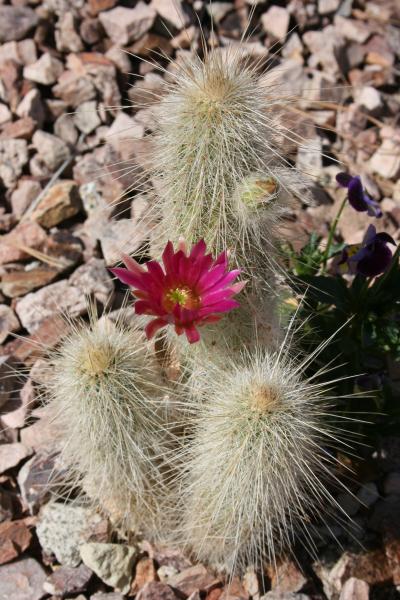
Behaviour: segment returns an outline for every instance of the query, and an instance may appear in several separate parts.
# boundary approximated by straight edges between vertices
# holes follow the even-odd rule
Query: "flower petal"
[[[381,233],[376,234],[376,238],[381,241],[383,242],[392,244],[396,246],[397,245],[395,241],[388,233],[384,232],[379,232]]]
[[[120,281],[130,286],[136,287],[140,289],[143,287],[142,282],[142,276],[135,275],[130,271],[126,269],[117,267],[115,268],[110,268],[109,271],[115,275]]]
[[[382,210],[380,208],[379,204],[367,196],[365,194],[365,199],[367,203],[367,209],[368,215],[373,217],[380,218],[383,216]]]
[[[184,327],[178,324],[175,324],[174,328],[177,335],[179,336],[183,334],[184,332]]]
[[[186,278],[186,282],[189,283],[189,281],[194,288],[203,274],[208,271],[214,261],[210,253],[206,255],[199,258],[191,264],[187,272]]]
[[[151,320],[146,326],[145,329],[146,338],[150,340],[155,334],[158,330],[168,325],[168,323],[165,319],[159,318]]]
[[[353,178],[350,174],[343,172],[336,174],[336,180],[339,185],[343,187],[347,188],[349,184]]]
[[[211,285],[205,285],[202,290],[202,293],[204,293],[212,291],[215,287],[221,288],[226,287],[235,279],[240,275],[241,271],[238,269],[229,272]]]
[[[370,224],[367,229],[362,242],[362,245],[365,246],[373,242],[377,234],[376,229],[374,225]]]
[[[230,289],[234,290],[234,293],[237,294],[241,292],[248,282],[247,280],[244,280],[231,285],[230,288]]]
[[[129,256],[130,255],[123,254],[122,257],[124,263],[128,270],[129,270],[135,274],[139,275],[145,272],[145,270],[143,266],[139,264],[136,260]]]
[[[136,289],[134,289],[133,288],[132,293],[136,298],[143,300],[149,300],[150,297],[148,292]]]
[[[210,288],[220,281],[225,274],[226,273],[226,269],[225,265],[221,264],[204,273],[200,278],[198,282],[198,288],[204,291]]]
[[[145,315],[143,314],[152,315],[158,315],[165,314],[165,311],[159,310],[157,305],[156,307],[152,302],[145,300],[137,300],[134,304],[134,310],[137,315]]]
[[[199,316],[206,316],[209,314],[217,312],[218,313],[228,312],[241,305],[235,300],[230,299],[222,300],[216,304],[209,306],[202,307],[198,312]]]
[[[168,241],[168,242],[162,254],[162,260],[165,267],[166,273],[173,270],[173,264],[174,252],[173,245],[171,241]]]
[[[349,264],[352,263],[357,263],[361,260],[369,256],[373,250],[373,247],[367,246],[362,246],[356,251],[354,251],[348,256],[347,261]],[[354,245],[354,249],[356,249],[356,246],[360,246],[358,245]]]
[[[202,298],[202,307],[209,307],[221,301],[229,298],[235,294],[235,291],[230,288],[226,288],[224,289],[219,289],[206,294]]]
[[[178,241],[178,249],[182,251],[185,255],[187,251],[187,245],[185,239],[182,237],[180,237]]]
[[[348,186],[348,198],[351,205],[354,209],[360,212],[364,212],[367,210],[368,206],[366,199],[367,196],[365,195],[360,177],[356,176],[357,177],[353,177]]]
[[[226,251],[224,251],[220,253],[220,254],[214,262],[215,267],[216,266],[222,264],[227,268],[228,264],[228,255]]]
[[[204,239],[202,239],[194,245],[189,255],[191,259],[196,260],[204,256],[206,251],[206,245]]]
[[[198,342],[200,339],[200,335],[198,331],[194,325],[192,325],[192,326],[184,328],[186,336],[190,344]]]
[[[392,260],[392,250],[383,242],[378,241],[375,245],[373,253],[360,260],[357,265],[357,272],[367,277],[374,277],[385,272]]]
[[[161,285],[162,286],[164,282],[165,278],[165,274],[162,268],[158,262],[153,260],[152,261],[148,261],[146,264],[148,271],[152,276],[154,282]]]
[[[201,319],[201,323],[204,324],[209,323],[213,323],[217,322],[221,320],[223,316],[222,314],[210,314],[212,315],[205,316]]]

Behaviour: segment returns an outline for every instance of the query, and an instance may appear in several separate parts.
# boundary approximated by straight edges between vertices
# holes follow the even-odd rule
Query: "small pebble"
[[[376,484],[373,482],[368,482],[361,487],[357,495],[357,497],[361,503],[367,507],[371,506],[377,501],[379,497],[379,493]]]
[[[384,493],[387,496],[393,494],[400,495],[400,472],[392,472],[387,475],[384,481],[383,487]]]

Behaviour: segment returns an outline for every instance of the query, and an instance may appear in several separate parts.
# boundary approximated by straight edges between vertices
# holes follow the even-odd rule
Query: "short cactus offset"
[[[310,517],[323,516],[337,508],[340,516],[340,509],[328,489],[327,482],[339,483],[334,474],[335,461],[323,445],[339,436],[339,430],[335,428],[335,418],[323,401],[324,386],[306,380],[302,375],[303,366],[286,359],[281,351],[274,353],[260,351],[245,355],[240,362],[229,360],[228,370],[211,363],[203,366],[203,373],[198,373],[194,401],[196,420],[193,436],[185,451],[181,484],[183,520],[177,536],[192,552],[195,558],[232,573],[240,572],[250,565],[261,568],[265,559],[274,562],[277,556],[292,545],[297,532],[303,539],[303,543],[312,549]]]
[[[60,453],[61,462],[67,471],[70,482],[79,486],[85,491],[96,507],[106,510],[118,524],[132,529],[143,528],[154,532],[163,485],[160,460],[167,454],[167,442],[171,437],[164,422],[162,406],[169,391],[163,386],[158,370],[158,364],[144,335],[137,327],[126,327],[105,317],[101,319],[93,318],[90,326],[83,323],[74,326],[72,332],[51,359],[52,375],[48,384],[50,413],[58,434],[56,442]]]

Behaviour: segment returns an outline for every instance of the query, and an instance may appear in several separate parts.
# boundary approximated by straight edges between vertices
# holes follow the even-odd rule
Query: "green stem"
[[[341,205],[334,220],[330,229],[328,239],[323,258],[323,263],[322,274],[324,274],[326,270],[327,260],[328,262],[330,250],[333,242],[334,234],[335,236],[337,226],[345,206],[347,202],[347,195]]]

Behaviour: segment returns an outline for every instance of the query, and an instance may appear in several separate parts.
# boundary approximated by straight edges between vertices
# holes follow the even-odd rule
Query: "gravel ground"
[[[36,600],[59,597],[98,600],[114,600],[138,594],[138,600],[249,600],[279,600],[356,600],[400,598],[400,478],[400,437],[391,437],[369,451],[363,464],[353,463],[358,483],[350,484],[355,497],[342,493],[337,499],[358,525],[354,541],[349,533],[339,527],[334,532],[341,544],[332,544],[323,529],[316,559],[302,556],[285,561],[276,572],[269,569],[263,582],[252,570],[229,586],[201,565],[191,563],[177,552],[143,543],[141,547],[115,545],[107,521],[77,506],[48,505],[47,477],[55,462],[48,446],[51,440],[37,389],[43,381],[43,346],[55,347],[67,328],[59,313],[86,314],[85,293],[104,305],[112,294],[117,306],[121,297],[105,267],[118,259],[123,238],[126,252],[135,252],[148,233],[136,222],[147,206],[142,197],[133,195],[116,210],[113,203],[127,188],[137,189],[143,165],[143,150],[153,126],[150,92],[162,93],[163,76],[156,66],[200,46],[200,21],[206,38],[214,46],[240,40],[250,12],[252,37],[244,43],[249,50],[267,58],[271,45],[277,53],[272,62],[283,71],[286,84],[300,100],[293,114],[306,133],[306,144],[293,152],[293,160],[315,180],[316,202],[313,207],[300,207],[290,222],[294,242],[300,246],[312,230],[323,236],[344,195],[334,183],[338,160],[353,173],[362,173],[372,198],[380,202],[384,215],[381,227],[399,240],[400,214],[400,5],[398,0],[319,0],[207,2],[171,0],[133,1],[99,0],[16,0],[11,4],[0,3],[0,409],[0,600]],[[348,243],[361,241],[368,217],[350,210],[341,220],[340,233]],[[118,170],[128,157],[134,170]],[[22,379],[13,373],[22,366],[27,373]],[[84,542],[86,549],[81,563],[78,547]]]

